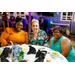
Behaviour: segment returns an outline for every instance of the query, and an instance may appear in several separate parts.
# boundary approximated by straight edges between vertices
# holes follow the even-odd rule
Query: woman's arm
[[[51,38],[49,41],[49,49],[51,45]]]
[[[9,28],[6,28],[2,34],[1,35],[1,46],[6,46],[8,44],[7,39],[8,38],[10,33]]]
[[[68,56],[70,49],[70,45],[71,41],[68,39],[64,37],[61,41],[61,47],[62,53],[60,53],[66,57]]]
[[[28,44],[28,34],[29,33],[25,32],[25,44]]]
[[[6,22],[2,21],[3,27],[5,31],[5,23]]]

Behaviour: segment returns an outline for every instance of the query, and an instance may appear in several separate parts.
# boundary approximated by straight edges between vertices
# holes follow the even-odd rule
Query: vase
[[[21,58],[24,59],[24,52],[22,50],[20,53]]]

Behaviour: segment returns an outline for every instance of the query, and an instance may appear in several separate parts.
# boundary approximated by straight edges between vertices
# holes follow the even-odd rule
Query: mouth
[[[21,31],[21,28],[17,28],[18,31]]]
[[[39,29],[34,29],[35,31]]]
[[[54,35],[54,37],[57,37],[57,35]]]

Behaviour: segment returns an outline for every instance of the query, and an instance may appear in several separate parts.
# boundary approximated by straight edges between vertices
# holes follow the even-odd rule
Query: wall
[[[70,21],[62,21],[60,20],[61,16],[61,12],[58,13],[60,14],[55,13],[55,17],[47,17],[43,16],[45,18],[48,20],[48,27],[50,27],[49,24],[50,26],[49,22],[51,21],[54,21],[56,23],[61,23],[66,24],[70,24]],[[74,30],[75,30],[75,22],[72,22],[71,25],[71,29]],[[40,19],[38,18],[42,16],[40,16],[36,16],[36,12],[35,11],[34,16],[35,19]],[[70,28],[70,26],[67,27]]]
[[[55,17],[46,17],[46,16],[42,16],[48,20],[48,28],[50,28],[50,21],[56,22],[55,23],[63,23],[63,24],[70,24],[70,21],[60,21],[60,18],[61,18],[61,12],[59,12],[59,14],[55,13]],[[75,21],[74,21],[71,23],[71,28],[72,30],[75,30]],[[39,20],[39,17],[41,17],[41,16],[37,16],[35,11],[33,16],[34,18]],[[26,25],[26,22],[25,19],[23,19],[24,25]],[[15,17],[17,16],[14,13]],[[1,24],[1,21],[0,21],[0,24]],[[67,27],[70,28],[70,26]],[[75,14],[75,11],[74,14]],[[1,20],[1,19],[0,19]],[[25,21],[25,22],[24,21]]]

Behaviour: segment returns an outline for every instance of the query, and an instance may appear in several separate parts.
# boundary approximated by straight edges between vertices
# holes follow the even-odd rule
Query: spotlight
[[[52,22],[54,21],[50,21],[50,24],[54,23]]]

